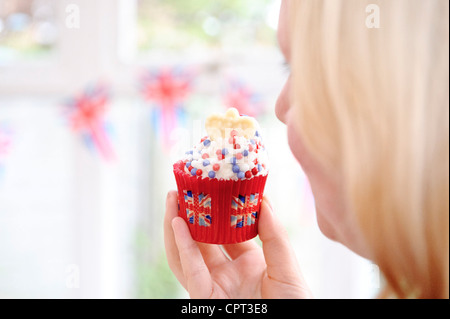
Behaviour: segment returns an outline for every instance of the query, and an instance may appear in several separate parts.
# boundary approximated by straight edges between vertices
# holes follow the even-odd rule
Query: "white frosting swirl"
[[[211,140],[209,136],[204,137],[200,142],[187,152],[183,159],[185,173],[195,176],[200,176],[204,178],[214,178],[228,180],[233,180],[248,179],[256,176],[268,174],[268,156],[261,138],[259,131],[255,131],[255,135],[251,138],[240,136],[237,130],[230,130],[230,136],[223,138],[218,137],[216,140]]]

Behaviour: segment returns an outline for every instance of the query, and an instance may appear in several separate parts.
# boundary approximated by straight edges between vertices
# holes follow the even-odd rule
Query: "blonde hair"
[[[290,13],[292,85],[291,90],[291,102],[295,107],[299,132],[308,150],[327,170],[339,172],[343,190],[351,212],[355,214],[374,261],[380,268],[386,280],[386,287],[380,297],[449,298],[449,41],[449,5],[447,0],[322,0],[291,0],[288,4]],[[372,3],[379,7],[379,28],[370,28],[366,21],[372,12],[365,10]]]

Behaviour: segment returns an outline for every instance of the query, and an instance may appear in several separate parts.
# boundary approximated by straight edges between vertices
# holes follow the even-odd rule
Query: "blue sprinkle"
[[[259,132],[257,130],[255,133],[255,136],[259,136]]]
[[[206,159],[203,161],[203,166],[208,166],[210,163],[210,161]]]
[[[203,141],[203,145],[206,147],[208,147],[211,143],[212,142],[208,139],[207,139]]]
[[[245,173],[243,172],[239,172],[237,175],[237,176],[239,179],[243,179],[245,177]]]
[[[234,173],[239,173],[240,171],[240,169],[238,165],[233,165],[232,170]]]
[[[196,174],[197,170],[198,169],[194,168],[191,170],[191,173],[194,177]]]
[[[243,152],[243,156],[248,156],[249,153],[248,150],[244,150]]]
[[[255,145],[256,143],[254,139],[250,139],[251,144]]]
[[[213,171],[209,171],[208,176],[211,178],[215,178],[215,172]]]
[[[229,152],[227,148],[223,148],[222,151],[222,155],[227,155]]]
[[[262,166],[259,164],[257,164],[258,171],[261,171],[262,170]]]
[[[237,163],[237,161],[236,157],[232,157],[230,160],[230,163],[235,164]]]
[[[189,168],[191,166],[191,162],[187,162],[186,164],[186,168]]]
[[[193,150],[191,150],[190,149],[189,154],[193,154]]]

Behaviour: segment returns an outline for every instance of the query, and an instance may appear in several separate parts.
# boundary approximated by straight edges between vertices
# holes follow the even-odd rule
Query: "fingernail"
[[[167,195],[166,200],[168,200],[172,195],[173,197],[172,193],[176,192],[172,190],[168,192]]]

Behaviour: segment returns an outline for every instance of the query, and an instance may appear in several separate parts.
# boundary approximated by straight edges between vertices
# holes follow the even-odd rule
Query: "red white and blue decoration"
[[[253,117],[257,117],[262,114],[263,110],[263,106],[261,96],[249,88],[243,81],[233,79],[229,81],[228,88],[224,96],[224,103],[227,108],[233,107],[237,109],[241,115],[247,115]]]
[[[2,177],[4,169],[4,162],[6,158],[10,151],[12,140],[12,132],[6,124],[0,123],[0,178]]]
[[[0,123],[0,160],[3,160],[8,154],[10,149],[12,137],[12,133],[10,129],[5,125]]]
[[[256,223],[257,215],[256,207],[257,207],[259,196],[258,192],[257,194],[253,194],[245,196],[240,195],[232,198],[231,207],[232,211],[231,220],[231,227],[236,228],[240,228],[251,225]]]
[[[108,88],[104,85],[99,84],[94,86],[87,87],[82,93],[66,102],[65,114],[72,130],[81,136],[89,149],[94,150],[99,153],[102,158],[108,161],[114,160],[116,156],[110,140],[110,125],[106,122],[105,117],[108,110],[109,94]]]
[[[186,212],[188,221],[190,224],[194,224],[197,222],[199,226],[211,227],[211,196],[207,194],[201,194],[197,195],[192,193],[192,191],[184,190],[184,198],[186,205]]]
[[[151,103],[155,106],[152,110],[152,123],[156,130],[162,135],[161,138],[163,145],[170,145],[170,133],[186,118],[184,107],[184,103],[186,99],[190,94],[192,90],[193,73],[178,67],[172,68],[164,68],[157,70],[151,70],[144,72],[140,80],[140,90],[145,100]]]

